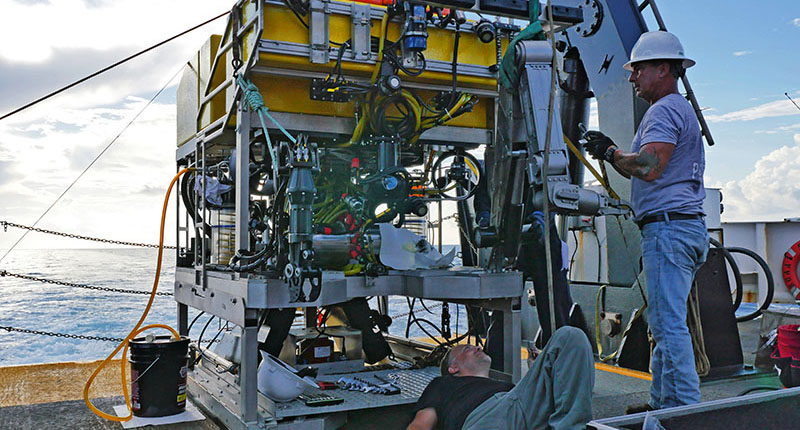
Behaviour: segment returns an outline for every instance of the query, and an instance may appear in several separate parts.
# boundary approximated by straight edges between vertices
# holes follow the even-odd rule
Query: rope
[[[245,79],[241,75],[237,77],[237,82],[243,91],[245,100],[251,108],[253,110],[268,117],[292,143],[296,143],[296,139],[290,134],[268,113],[268,109],[264,103],[263,98],[257,86],[251,82]],[[266,126],[262,124],[262,125],[266,134]]]
[[[5,231],[9,227],[13,227],[41,233],[50,234],[65,237],[90,241],[130,246],[149,248],[158,248],[158,244],[149,244],[123,241],[85,236],[70,233],[66,233],[29,226],[14,223],[5,221],[0,221],[0,225],[2,225]],[[176,246],[164,246],[164,249],[176,249]]]
[[[255,84],[239,75],[237,75],[237,82],[243,93],[243,99],[249,106],[251,110],[255,111],[258,115],[267,144],[268,149],[272,163],[273,173],[273,180],[277,181],[279,173],[278,160],[278,155],[272,144],[266,124],[265,116],[269,118],[292,143],[296,144],[296,139],[283,128],[269,113],[259,89]]]
[[[550,332],[552,336],[556,329],[556,324],[554,296],[554,276],[552,264],[552,248],[550,239],[550,213],[548,168],[544,168],[542,172],[543,211],[546,222],[544,232],[547,281],[550,318]],[[556,59],[555,39],[553,31],[553,21],[551,1],[547,0],[547,6],[549,28],[547,33],[552,49],[551,80],[548,109],[548,119],[546,131],[543,160],[544,166],[549,166],[549,161],[554,113],[556,85],[556,66],[554,63]],[[536,2],[538,6],[538,0]]]
[[[100,158],[138,118],[183,70],[183,65],[145,105],[123,128],[110,142],[73,181],[55,200],[32,225],[34,228],[46,215],[72,188],[83,176]],[[6,258],[9,253],[13,251],[16,246],[26,237],[30,230],[27,230],[6,252],[0,259],[0,262]]]
[[[687,306],[687,324],[692,340],[692,344],[694,353],[696,370],[700,377],[708,375],[711,369],[710,362],[705,349],[703,329],[701,324],[699,304],[697,296],[697,286],[696,282],[689,295]]]

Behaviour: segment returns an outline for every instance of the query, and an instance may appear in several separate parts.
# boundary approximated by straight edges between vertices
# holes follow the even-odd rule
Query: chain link
[[[134,290],[95,286],[84,284],[73,283],[34,277],[33,276],[17,274],[2,270],[0,273],[0,277],[8,276],[27,280],[50,284],[86,289],[119,293],[145,295],[150,295],[152,292],[147,291]],[[173,296],[173,293],[169,292],[156,292],[156,295],[161,296]]]
[[[148,244],[115,240],[110,239],[96,238],[74,234],[66,233],[43,229],[35,227],[18,224],[6,221],[0,221],[0,224],[6,232],[8,227],[13,227],[41,233],[50,234],[65,237],[83,240],[93,241],[111,244],[130,246],[149,248],[159,248],[159,245],[153,244]],[[176,246],[163,246],[164,249],[176,249]]]
[[[395,315],[391,316],[392,321],[393,320],[404,317],[406,317],[411,314],[410,310],[409,312],[402,313]],[[442,303],[438,303],[431,306],[427,306],[428,309],[433,309],[439,307],[440,307],[444,304]]]
[[[77,335],[73,334],[59,333],[19,328],[8,326],[0,326],[0,330],[5,330],[8,332],[15,332],[47,336],[73,339],[102,341],[115,342],[119,343],[124,341],[124,338],[117,338],[97,336]],[[203,340],[202,343],[220,342],[221,340],[213,339],[211,340]]]
[[[124,338],[117,338],[94,336],[79,335],[60,333],[48,332],[36,330],[25,329],[8,326],[0,326],[0,329],[10,332],[16,332],[48,336],[65,338],[87,340],[92,340],[114,342],[122,342]]]

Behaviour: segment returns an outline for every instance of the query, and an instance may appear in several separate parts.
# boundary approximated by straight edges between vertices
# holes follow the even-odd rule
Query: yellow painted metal
[[[211,84],[209,88],[209,92],[223,83],[226,79],[226,67],[218,67],[213,76],[210,76],[213,64],[218,51],[221,38],[219,35],[212,35],[209,41],[204,44],[199,56],[199,68],[200,72],[199,81],[199,99],[202,100],[205,95],[205,90],[209,79],[211,80]],[[208,105],[208,108],[204,109],[199,120],[199,128],[201,129],[223,116],[227,111],[225,92],[221,92],[214,97]],[[219,59],[222,65],[226,65],[230,62],[227,51]]]
[[[287,7],[269,5],[269,9],[265,10],[263,39],[308,45],[309,41],[308,29],[303,26]],[[496,63],[496,52],[494,43],[483,44],[474,33],[462,32],[459,42],[458,62],[488,68]],[[452,62],[455,37],[454,31],[432,27],[428,27],[428,48],[424,53],[427,60]],[[335,62],[334,57],[329,64],[311,64],[307,58],[281,54],[261,54],[257,65],[277,67],[296,68],[313,71],[326,72],[331,70]],[[341,43],[351,38],[351,17],[346,15],[331,14],[329,24],[331,41]],[[426,72],[418,77],[401,76],[404,80],[427,83],[447,85],[451,83],[451,73]],[[458,80],[459,84],[475,88],[496,89],[496,79],[461,75]],[[373,64],[356,63],[344,58],[342,67],[345,74],[366,76],[374,68]],[[387,32],[387,40],[393,41],[398,39],[403,25],[401,21],[390,21]],[[372,19],[371,36],[380,37],[380,20]],[[503,39],[502,50],[507,47],[507,39]]]
[[[354,117],[355,101],[344,103],[314,101],[309,98],[311,78],[289,77],[252,73],[248,76],[260,89],[267,107],[273,111],[343,117]],[[264,27],[260,37],[256,37],[255,26],[242,34],[243,44],[242,60],[246,62],[260,39],[309,45],[309,31],[286,6],[262,3],[264,9]],[[231,52],[221,58],[213,77],[209,75],[221,36],[213,36],[197,56],[199,94],[195,103],[201,103],[207,79],[212,78],[212,90],[232,75]],[[312,64],[307,57],[278,53],[261,53],[254,65],[290,71],[331,72],[336,62],[335,54],[327,64]],[[495,43],[483,44],[472,32],[462,32],[459,42],[458,63],[488,68],[496,63]],[[236,91],[235,83],[202,107],[197,131],[179,125],[178,144],[183,143],[200,130],[226,114],[228,108],[232,106]],[[423,53],[428,61],[452,62],[455,33],[451,30],[428,27],[428,49]],[[447,125],[468,127],[491,128],[494,115],[492,98],[480,98],[473,110],[447,122]],[[329,18],[330,40],[341,43],[351,38],[351,19],[350,15],[330,14]],[[452,83],[452,73],[427,71],[416,78],[400,74],[402,80],[450,87]],[[467,91],[471,88],[486,90],[496,90],[496,78],[459,75],[457,79],[458,86]],[[368,78],[374,69],[374,64],[354,62],[345,57],[342,62],[342,70],[345,75]],[[387,40],[392,41],[399,37],[403,23],[396,20],[388,23]],[[242,13],[242,22],[246,23],[259,13],[254,3],[248,3]],[[197,108],[190,105],[194,100],[179,97],[177,109],[197,112]],[[371,36],[380,37],[380,19],[371,19]],[[418,91],[423,100],[430,100],[435,93],[430,91]],[[225,40],[229,39],[231,29],[227,28]],[[504,51],[508,41],[504,39],[501,46]],[[233,117],[228,126],[234,125]]]

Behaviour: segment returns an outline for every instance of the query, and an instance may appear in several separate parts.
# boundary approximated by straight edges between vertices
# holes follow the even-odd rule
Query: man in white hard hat
[[[586,150],[595,158],[611,163],[618,172],[631,179],[631,196],[636,221],[642,233],[642,261],[647,283],[648,299],[647,319],[656,344],[651,360],[652,376],[651,397],[649,403],[638,408],[628,408],[632,412],[697,403],[700,399],[699,380],[696,372],[691,338],[686,323],[688,298],[695,273],[706,259],[708,240],[702,204],[705,196],[703,181],[705,159],[699,124],[690,103],[679,94],[677,80],[696,62],[686,57],[681,43],[675,35],[661,30],[642,34],[632,50],[631,60],[623,66],[632,73],[629,78],[639,96],[650,103],[632,142],[630,154],[620,150],[609,138],[598,132],[587,132]]]

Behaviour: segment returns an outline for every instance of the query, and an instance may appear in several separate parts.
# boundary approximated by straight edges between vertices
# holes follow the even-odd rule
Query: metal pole
[[[443,236],[443,227],[442,222],[443,224],[442,209],[442,204],[441,199],[438,203],[438,224],[439,236],[438,249],[440,253],[442,252]]]
[[[714,141],[700,107],[697,101],[688,79],[685,74],[681,77],[681,81],[686,91],[686,96],[694,109],[702,130],[703,135],[704,135],[709,146],[713,146],[715,142]],[[648,1],[657,22],[660,31],[667,31],[666,27],[658,8],[654,0],[650,0]]]

